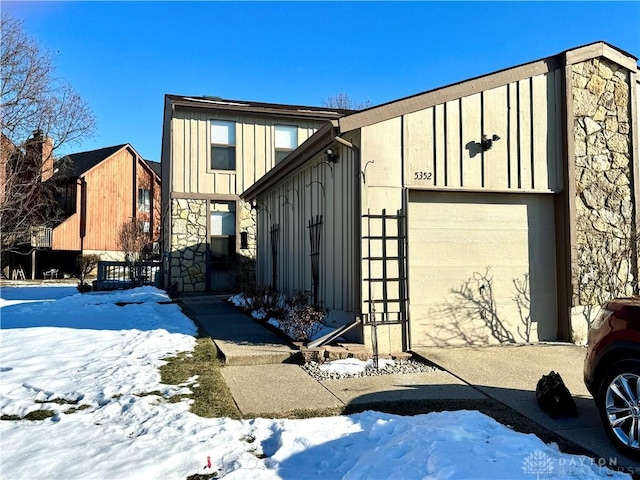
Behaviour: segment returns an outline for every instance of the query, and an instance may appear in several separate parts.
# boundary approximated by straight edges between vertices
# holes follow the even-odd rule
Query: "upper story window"
[[[275,160],[276,164],[283,160],[286,156],[298,146],[298,131],[296,126],[282,125],[275,125]]]
[[[148,189],[138,188],[138,212],[150,212],[150,207],[151,200],[150,190]]]
[[[224,170],[236,170],[235,137],[235,122],[231,121],[211,120],[211,169]]]

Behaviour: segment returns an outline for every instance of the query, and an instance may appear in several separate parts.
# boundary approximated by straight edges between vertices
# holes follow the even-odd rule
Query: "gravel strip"
[[[400,361],[396,360],[394,365],[388,365],[384,368],[377,369],[373,368],[367,368],[362,372],[352,375],[344,375],[328,372],[320,369],[320,364],[314,362],[310,362],[300,366],[301,368],[318,381],[325,380],[371,376],[418,373],[439,371],[439,369],[425,363],[414,360],[408,360]]]

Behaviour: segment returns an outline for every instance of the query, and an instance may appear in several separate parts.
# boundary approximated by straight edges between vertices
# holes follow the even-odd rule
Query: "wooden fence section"
[[[98,264],[98,272],[94,290],[112,290],[133,288],[137,286],[147,285],[158,286],[159,283],[161,262],[137,262],[132,269],[131,265],[125,262],[109,261],[100,261]]]

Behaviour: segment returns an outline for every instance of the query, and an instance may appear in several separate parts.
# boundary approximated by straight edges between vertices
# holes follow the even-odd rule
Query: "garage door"
[[[408,213],[410,340],[411,347],[439,345],[548,341],[557,339],[555,244],[553,199],[552,195],[422,192],[410,192]]]

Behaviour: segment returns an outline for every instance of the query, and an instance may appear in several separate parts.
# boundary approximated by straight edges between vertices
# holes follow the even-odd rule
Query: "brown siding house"
[[[62,273],[74,273],[76,269],[75,263],[79,254],[98,254],[102,260],[122,260],[123,256],[118,239],[118,232],[123,224],[135,219],[141,222],[143,227],[150,235],[150,250],[155,246],[157,251],[160,238],[160,186],[159,165],[144,160],[129,143],[90,151],[71,154],[56,161],[51,181],[56,183],[59,204],[63,212],[59,223],[52,229],[50,249],[39,249],[34,256],[21,258],[24,272],[32,271],[38,279],[44,271],[56,267]],[[35,266],[31,263],[35,258]]]

